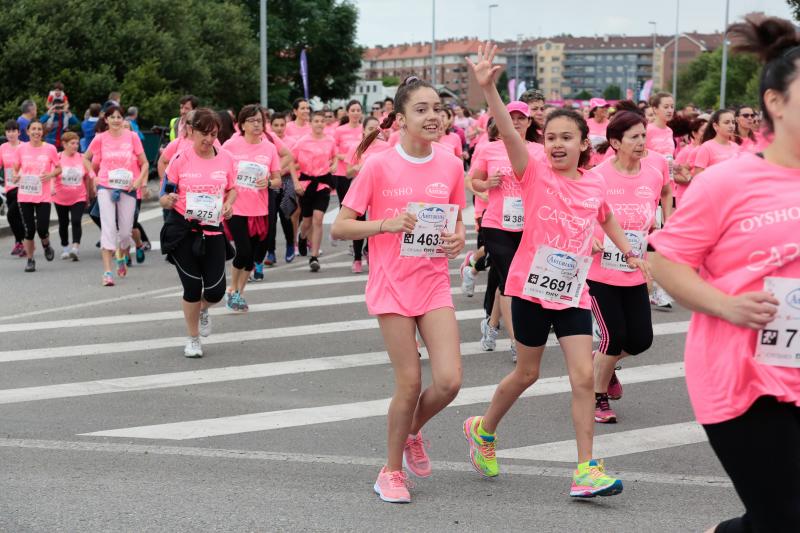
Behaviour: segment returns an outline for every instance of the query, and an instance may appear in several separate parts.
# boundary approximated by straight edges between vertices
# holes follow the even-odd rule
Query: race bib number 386
[[[592,261],[592,257],[573,254],[547,246],[543,245],[538,247],[527,278],[523,288],[523,294],[551,302],[573,307],[578,307]]]
[[[765,277],[764,282],[764,290],[773,294],[780,303],[776,317],[768,326],[759,332],[756,345],[755,360],[762,364],[776,366],[800,368],[800,279],[773,277]]]
[[[447,257],[441,246],[441,236],[442,232],[453,233],[455,229],[459,206],[452,204],[433,204],[412,202],[407,205],[407,212],[417,215],[417,222],[413,233],[403,234],[401,246],[400,255],[407,257]]]

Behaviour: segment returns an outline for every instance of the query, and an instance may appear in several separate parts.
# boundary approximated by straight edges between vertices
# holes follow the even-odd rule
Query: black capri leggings
[[[183,299],[187,302],[194,303],[199,302],[201,298],[210,303],[217,303],[223,298],[226,286],[225,270],[226,252],[226,239],[224,235],[205,236],[205,254],[199,257],[195,256],[192,249],[194,239],[192,234],[183,239],[174,252],[169,255],[175,265],[184,290]]]
[[[349,189],[353,179],[349,179],[345,176],[335,176],[336,182],[336,189],[340,207],[342,207],[342,203]],[[364,244],[364,239],[360,239],[358,240],[352,240],[353,244],[354,260],[362,260]],[[366,215],[358,216],[357,220],[362,221],[366,221]]]
[[[233,260],[233,264],[234,268],[252,271],[254,267],[254,258],[259,257],[263,258],[266,251],[266,239],[263,240],[256,236],[249,236],[248,216],[233,215],[226,223],[233,238],[236,250],[236,254]]]
[[[722,522],[716,529],[715,533],[796,533],[800,524],[800,406],[779,402],[775,397],[763,396],[754,402],[744,414],[728,421],[703,426],[713,449],[732,481],[736,490],[746,509],[744,516]]]
[[[483,236],[485,250],[491,258],[492,270],[496,270],[498,285],[501,294],[505,296],[505,284],[512,261],[521,241],[522,232],[514,232],[488,227],[482,227],[481,229]]]
[[[51,206],[49,202],[34,203],[24,202],[19,203],[25,230],[24,235],[25,240],[32,240],[37,232],[41,240],[46,240],[49,236],[49,229]]]
[[[55,204],[56,211],[59,225],[59,235],[62,247],[66,247],[70,244],[69,237],[69,227],[71,221],[73,242],[80,245],[82,234],[82,216],[86,206],[86,202],[82,201],[69,206],[65,205]]]
[[[591,280],[587,280],[592,303],[592,311],[602,334],[598,352],[612,356],[619,356],[624,352],[630,355],[637,355],[649,349],[653,341],[653,332],[647,284],[631,286],[615,286]]]
[[[17,202],[18,189],[14,188],[6,192],[7,208],[7,219],[10,226],[16,242],[21,243],[25,234],[24,226],[18,200]]]

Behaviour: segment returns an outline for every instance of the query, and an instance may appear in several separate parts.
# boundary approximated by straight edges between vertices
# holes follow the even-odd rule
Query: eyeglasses
[[[244,122],[250,124],[263,124],[263,119],[257,118],[249,118],[244,121]]]
[[[748,119],[756,117],[755,116],[755,114],[751,113],[742,113],[738,116]]]

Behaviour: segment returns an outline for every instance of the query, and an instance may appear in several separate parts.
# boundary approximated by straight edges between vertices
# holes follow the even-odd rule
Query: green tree
[[[795,20],[800,21],[800,0],[787,0],[787,4],[789,5],[791,10],[792,10]]]
[[[593,95],[588,91],[584,89],[578,93],[573,96],[573,99],[578,100],[587,100],[591,99]]]
[[[678,82],[678,108],[690,102],[703,108],[714,108],[720,105],[720,95],[722,52],[721,48],[709,53],[702,54],[689,64],[679,71]],[[761,67],[757,59],[750,54],[729,54],[726,83],[726,105],[744,104],[753,106],[758,104],[758,80],[760,75]]]
[[[603,92],[603,98],[610,100],[617,100],[621,99],[622,92],[620,87],[616,85],[608,85]]]
[[[385,88],[386,87],[390,87],[399,86],[401,82],[400,78],[396,76],[385,76],[382,78],[382,82]]]
[[[289,109],[293,99],[303,95],[303,87],[299,69],[299,54],[305,47],[309,65],[309,91],[323,100],[335,98],[347,98],[355,85],[364,49],[356,44],[355,37],[359,10],[348,0],[268,0],[268,36],[269,106],[276,109]],[[249,12],[250,24],[254,34],[259,35],[259,0],[235,0]],[[258,66],[257,56],[251,66]]]
[[[496,85],[501,97],[502,101],[509,101],[509,96],[508,85],[509,79],[506,71],[504,69],[500,74],[497,80]]]

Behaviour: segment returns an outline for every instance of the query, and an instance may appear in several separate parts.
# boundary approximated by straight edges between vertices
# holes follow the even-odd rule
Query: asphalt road
[[[470,468],[460,425],[465,417],[483,412],[494,385],[512,368],[506,339],[494,353],[478,349],[481,293],[469,299],[458,292],[458,275],[452,276],[464,355],[464,385],[458,400],[425,427],[435,475],[416,482],[411,505],[383,504],[371,490],[385,453],[385,408],[393,386],[379,331],[362,303],[366,275],[351,275],[346,246],[325,244],[321,273],[309,274],[302,259],[267,270],[265,282],[248,286],[249,314],[236,315],[217,309],[203,359],[191,360],[182,357],[184,332],[176,272],[156,251],[113,288],[102,288],[96,227],[85,224],[84,249],[79,263],[37,260],[38,273],[24,274],[24,260],[10,257],[11,239],[0,239],[0,465],[0,532],[132,531],[467,531],[674,532],[699,531],[743,511],[732,488],[693,419],[680,366],[688,312],[653,313],[657,335],[652,350],[624,363],[624,399],[614,403],[620,423],[597,427],[597,452],[626,485],[622,495],[579,502],[568,497],[574,448],[563,357],[557,347],[547,348],[540,381],[514,407],[499,429],[500,477],[484,480]],[[155,210],[144,224],[153,240],[157,239],[161,220]]]

